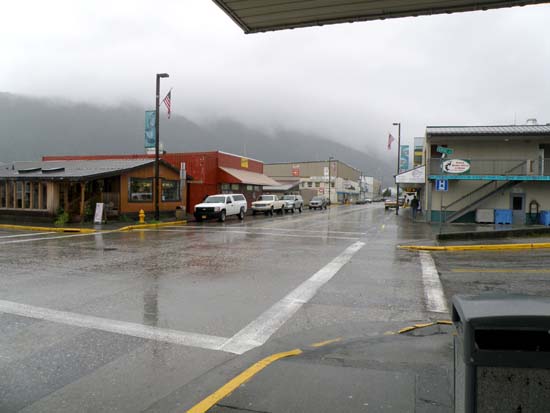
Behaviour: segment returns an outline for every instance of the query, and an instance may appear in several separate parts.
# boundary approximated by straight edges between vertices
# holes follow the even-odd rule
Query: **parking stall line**
[[[429,252],[420,252],[420,259],[422,271],[422,278],[427,309],[429,312],[448,313],[448,309],[436,266],[432,257]]]
[[[264,343],[287,321],[305,304],[314,297],[318,290],[334,277],[366,243],[358,241],[354,243],[347,248],[339,255],[296,288],[236,334],[223,345],[221,349],[225,351],[241,354]]]
[[[39,307],[4,300],[0,300],[0,312],[69,325],[77,327],[100,330],[112,333],[158,341],[212,350],[220,350],[223,345],[227,342],[228,338],[222,337],[162,328],[134,323],[115,320]],[[232,352],[229,348],[225,352]]]
[[[104,235],[104,234],[116,232],[117,231],[103,231],[105,232],[88,233],[78,234],[66,235],[51,237],[43,237],[39,238],[23,239],[7,241],[0,241],[0,245],[11,244],[30,242],[40,241],[44,241],[69,238],[75,237],[96,236],[101,234]]]
[[[23,237],[35,236],[44,235],[53,234],[56,232],[41,232],[37,233],[29,233],[25,234],[7,235],[0,235],[0,239],[18,238]]]

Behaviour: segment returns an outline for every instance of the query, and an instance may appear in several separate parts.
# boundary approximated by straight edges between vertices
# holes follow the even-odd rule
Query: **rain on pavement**
[[[343,396],[348,410],[395,411],[427,405],[434,411],[450,411],[449,373],[451,348],[449,335],[439,334],[436,345],[417,341],[412,345],[386,334],[412,323],[450,317],[445,313],[429,312],[419,255],[415,252],[396,249],[396,245],[431,238],[429,226],[411,223],[409,217],[384,210],[383,205],[373,204],[366,206],[338,206],[325,211],[309,211],[272,217],[247,217],[243,222],[232,220],[150,230],[80,234],[0,232],[0,329],[0,412],[147,411],[184,411],[263,356],[338,337],[340,341],[293,362],[286,361],[270,371],[288,366],[284,385],[293,387],[292,379],[302,381],[304,399],[297,401],[284,395],[287,404],[276,401],[288,390],[281,384],[263,398],[261,382],[275,377],[262,376],[251,384],[258,386],[254,395],[234,393],[232,409],[259,399],[273,411],[302,408],[306,411],[330,411],[330,403],[323,402],[319,388],[333,401]],[[321,380],[334,376],[344,388],[320,382],[303,385],[308,370]],[[321,360],[330,360],[353,370],[343,374]],[[423,394],[440,384],[441,399]],[[388,387],[402,389],[400,398],[387,392]],[[362,357],[371,350],[378,361]],[[418,360],[402,349],[418,351]]]

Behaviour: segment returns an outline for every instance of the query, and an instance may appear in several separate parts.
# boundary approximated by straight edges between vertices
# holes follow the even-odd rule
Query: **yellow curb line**
[[[302,350],[298,349],[295,349],[290,351],[274,354],[259,361],[238,375],[200,402],[187,411],[187,413],[205,413],[212,407],[221,400],[226,397],[240,386],[249,380],[259,372],[274,362],[283,358],[302,354]]]
[[[435,320],[437,321],[426,323],[420,323],[405,327],[397,331],[397,333],[389,332],[383,333],[386,335],[397,334],[401,334],[418,329],[436,325],[452,325],[452,321],[448,320]]]
[[[24,230],[29,231],[57,232],[78,233],[93,233],[98,232],[94,229],[78,228],[72,228],[50,227],[30,226],[18,225],[0,224],[0,229]]]
[[[338,338],[337,338],[320,342],[311,344],[310,347],[314,347],[316,348],[320,347],[337,342],[341,341],[343,339],[340,337]]]
[[[483,250],[488,251],[511,250],[538,249],[550,248],[550,243],[520,243],[516,244],[498,244],[476,245],[466,245],[444,246],[398,246],[398,248],[403,249],[422,251],[466,251]]]
[[[166,222],[162,223],[146,224],[141,224],[126,226],[118,229],[118,231],[129,231],[137,229],[141,229],[156,228],[170,226],[179,225],[183,225],[187,224],[187,220],[182,220],[180,221]]]

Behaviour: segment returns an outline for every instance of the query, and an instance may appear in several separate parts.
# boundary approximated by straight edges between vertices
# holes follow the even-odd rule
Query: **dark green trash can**
[[[520,295],[492,295],[470,296],[458,295],[453,297],[452,319],[457,331],[454,341],[454,388],[455,412],[478,413],[492,412],[505,413],[550,412],[550,298]]]

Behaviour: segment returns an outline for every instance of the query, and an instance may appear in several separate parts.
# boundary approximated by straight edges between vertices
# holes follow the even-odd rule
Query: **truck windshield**
[[[263,195],[258,198],[259,201],[272,201],[274,200],[274,196],[272,195]]]
[[[290,195],[285,195],[283,198],[283,200],[294,200],[294,196]]]
[[[206,203],[225,203],[225,197],[221,196],[210,196],[203,202]]]

